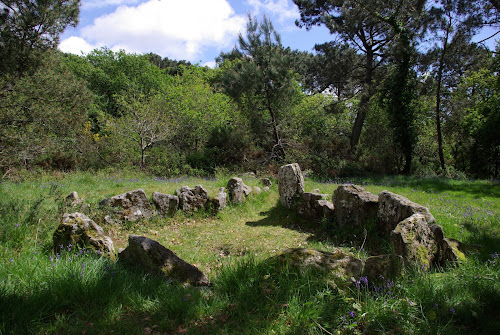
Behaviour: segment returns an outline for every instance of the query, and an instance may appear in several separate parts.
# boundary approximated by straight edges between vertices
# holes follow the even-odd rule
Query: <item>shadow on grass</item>
[[[488,197],[500,198],[500,182],[478,180],[474,181],[464,180],[457,180],[445,178],[423,178],[404,176],[381,176],[379,177],[374,177],[358,179],[355,179],[351,182],[367,185],[373,185],[393,187],[409,187],[418,190],[431,193],[441,193],[448,192],[468,194],[475,198]]]
[[[262,219],[257,221],[250,221],[245,224],[252,227],[267,226],[274,226],[281,227],[297,231],[303,233],[309,233],[310,235],[307,239],[308,242],[319,242],[328,244],[332,246],[354,248],[358,250],[362,249],[370,255],[374,255],[390,253],[391,249],[389,238],[384,238],[376,229],[374,223],[367,224],[366,227],[344,226],[340,227],[336,225],[333,219],[313,219],[301,217],[293,210],[283,207],[279,201],[276,205],[266,212],[261,212]]]

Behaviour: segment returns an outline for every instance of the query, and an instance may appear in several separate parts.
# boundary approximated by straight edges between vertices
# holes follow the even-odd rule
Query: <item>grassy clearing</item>
[[[23,333],[98,334],[102,333],[151,334],[266,334],[391,333],[396,334],[419,333],[495,333],[500,326],[500,262],[497,254],[500,244],[500,186],[484,181],[458,181],[434,179],[388,178],[353,180],[375,194],[387,189],[428,207],[444,229],[445,235],[467,243],[483,245],[480,251],[460,266],[443,271],[424,272],[408,268],[403,278],[372,283],[361,282],[341,292],[329,284],[324,273],[277,267],[265,260],[286,248],[309,247],[325,250],[340,246],[361,256],[391,248],[369,231],[365,242],[363,232],[332,229],[327,223],[314,223],[300,218],[279,206],[276,184],[270,192],[250,197],[241,205],[231,205],[214,217],[202,212],[189,216],[179,213],[172,218],[121,225],[104,225],[97,203],[104,198],[141,187],[149,197],[155,191],[171,193],[182,186],[204,185],[212,196],[228,181],[227,175],[214,179],[157,179],[142,175],[116,176],[73,173],[18,182],[3,182],[0,189],[0,334]],[[62,199],[72,191],[77,191],[89,206],[81,209],[100,224],[114,240],[116,248],[125,247],[128,233],[141,234],[155,239],[204,271],[215,285],[209,289],[188,288],[143,273],[82,250],[52,251],[52,235],[66,209]],[[342,181],[315,182],[306,180],[306,191],[319,188],[322,193],[331,194]],[[257,187],[258,179],[244,179],[247,184]]]

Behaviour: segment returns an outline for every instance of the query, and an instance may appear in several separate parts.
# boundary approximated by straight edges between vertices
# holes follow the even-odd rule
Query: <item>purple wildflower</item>
[[[355,316],[355,312],[354,311],[350,311],[349,314],[353,319]]]
[[[450,308],[450,312],[453,314],[455,314],[455,310],[452,308]]]

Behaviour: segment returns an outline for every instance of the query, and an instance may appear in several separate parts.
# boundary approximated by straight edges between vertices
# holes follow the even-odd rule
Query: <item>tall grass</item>
[[[384,278],[374,282],[359,277],[346,288],[338,289],[322,271],[278,265],[271,257],[288,247],[311,247],[328,251],[337,246],[361,256],[389,248],[371,233],[364,236],[362,232],[335,230],[329,225],[302,219],[279,205],[276,185],[269,192],[251,196],[242,205],[231,205],[215,216],[201,212],[192,216],[179,213],[172,218],[159,218],[127,225],[111,225],[103,223],[97,203],[103,198],[137,188],[143,188],[148,195],[155,191],[171,193],[181,186],[203,184],[213,196],[230,178],[222,176],[217,179],[158,179],[145,176],[110,176],[77,173],[16,182],[0,183],[0,334],[35,334],[46,333],[67,334],[138,333],[181,334],[407,334],[495,334],[500,327],[500,260],[500,215],[499,186],[490,182],[472,181],[421,180],[413,178],[393,178],[356,180],[375,195],[385,188],[428,207],[444,229],[446,235],[482,247],[459,266],[425,271],[408,267],[401,278]],[[63,212],[77,209],[65,207],[64,195],[76,190],[88,205],[78,208],[99,222],[119,247],[125,246],[127,234],[135,232],[155,239],[207,273],[214,286],[203,289],[182,286],[81,249],[52,249],[52,234],[59,223]],[[306,190],[318,188],[324,193],[332,194],[338,184],[306,181]],[[245,179],[246,184],[257,186],[259,180]]]

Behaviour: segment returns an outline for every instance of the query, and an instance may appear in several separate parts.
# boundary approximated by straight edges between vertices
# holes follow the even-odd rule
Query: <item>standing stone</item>
[[[145,193],[142,189],[132,191],[111,197],[108,202],[109,206],[114,207],[120,207],[124,210],[121,213],[124,219],[130,221],[134,221],[140,218],[149,218],[153,216],[153,209]]]
[[[53,235],[53,241],[54,249],[57,253],[62,247],[70,246],[68,245],[84,247],[112,255],[114,255],[115,250],[114,248],[113,241],[109,237],[104,235],[103,229],[92,220],[82,213],[75,212],[71,214],[67,213],[63,214],[63,221],[56,230]]]
[[[427,269],[429,269],[430,265],[435,261],[439,253],[439,245],[435,242],[434,234],[428,225],[426,217],[424,214],[417,213],[400,222],[392,232],[390,238],[396,254],[402,256],[406,264],[407,263],[414,263]]]
[[[226,187],[228,191],[230,201],[233,203],[240,203],[243,201],[244,197],[248,196],[252,191],[252,188],[243,183],[242,179],[237,177],[232,177],[228,182]]]
[[[334,192],[332,200],[335,210],[335,216],[337,224],[341,226],[346,225],[362,226],[371,221],[375,222],[377,217],[378,203],[378,197],[366,191],[363,187],[351,184],[342,184]]]
[[[177,212],[179,205],[179,199],[176,195],[165,194],[157,192],[153,192],[153,201],[156,207],[160,214],[164,216],[168,214],[168,215],[173,216]]]
[[[129,235],[129,246],[119,253],[119,259],[134,266],[140,267],[150,273],[164,276],[168,279],[199,286],[204,286],[209,285],[208,278],[196,267],[186,262],[180,258],[173,252],[162,245],[158,242],[142,236]]]
[[[278,185],[280,200],[283,206],[287,208],[291,208],[305,190],[304,185],[304,179],[300,167],[297,163],[281,166],[278,175]]]
[[[227,194],[224,187],[220,187],[218,195],[214,198],[210,198],[207,204],[208,209],[212,211],[214,214],[225,208],[227,201]]]
[[[422,214],[428,224],[433,224],[435,220],[428,208],[415,203],[404,197],[388,191],[382,191],[378,198],[379,203],[378,212],[378,224],[381,230],[389,234],[398,224],[398,223],[415,214],[418,213]]]
[[[187,212],[195,212],[200,209],[205,207],[208,200],[208,192],[202,185],[198,185],[193,188],[189,188],[188,186],[184,186],[175,192],[179,199],[179,207],[182,211]]]

